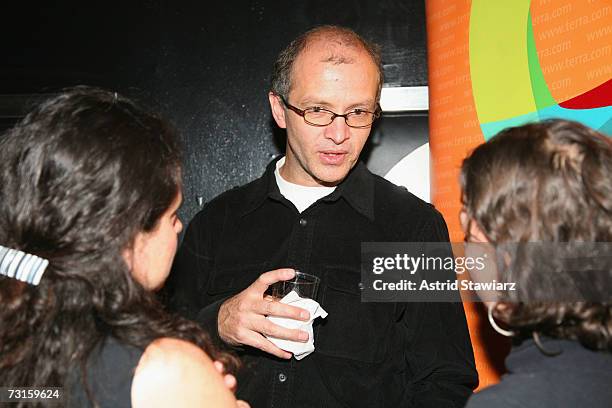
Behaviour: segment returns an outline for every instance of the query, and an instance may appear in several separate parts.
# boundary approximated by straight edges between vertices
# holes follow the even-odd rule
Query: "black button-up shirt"
[[[441,215],[431,206],[418,199],[406,190],[370,173],[363,164],[358,164],[331,194],[319,200],[300,214],[291,202],[280,194],[274,175],[275,163],[271,162],[262,177],[242,187],[225,192],[209,203],[190,223],[175,261],[171,277],[171,301],[180,313],[199,322],[216,337],[218,309],[224,300],[246,288],[263,272],[282,267],[292,267],[320,277],[321,281],[317,300],[330,315],[314,322],[315,352],[301,360],[282,360],[248,346],[238,351],[245,368],[238,377],[238,397],[247,401],[254,407],[461,407],[478,381],[462,303],[362,303],[360,296],[360,251],[362,242],[431,242],[448,241],[447,228]]]

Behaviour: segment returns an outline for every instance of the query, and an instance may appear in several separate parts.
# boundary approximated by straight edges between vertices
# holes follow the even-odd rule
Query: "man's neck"
[[[290,182],[281,175],[281,169],[284,164],[285,158],[281,158],[276,164],[275,176],[277,185],[281,194],[286,198],[293,203],[297,210],[301,213],[315,202],[331,193],[335,190],[335,187],[326,187],[318,184],[314,186],[306,186]]]
[[[302,170],[299,175],[294,173],[296,172],[291,171],[291,164],[286,163],[288,159],[291,163],[291,159],[286,156],[280,160],[284,161],[279,169],[279,174],[286,182],[305,187],[324,187],[328,188],[332,187],[336,187],[341,182],[331,183],[327,183],[323,181],[319,180],[315,178],[311,175]],[[298,163],[294,163],[298,166],[301,165]]]

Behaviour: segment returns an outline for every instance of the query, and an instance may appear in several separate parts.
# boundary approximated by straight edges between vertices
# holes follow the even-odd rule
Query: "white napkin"
[[[310,320],[303,321],[280,317],[270,316],[266,316],[270,321],[278,325],[286,328],[303,330],[309,333],[309,340],[305,343],[280,339],[268,336],[265,336],[279,348],[292,353],[298,361],[310,354],[315,350],[312,323],[318,317],[324,318],[329,314],[315,301],[308,298],[301,298],[294,290],[280,300],[280,302],[305,309],[310,313]]]

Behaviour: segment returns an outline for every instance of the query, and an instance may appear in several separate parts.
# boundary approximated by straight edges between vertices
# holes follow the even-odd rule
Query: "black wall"
[[[21,114],[25,102],[34,94],[55,92],[64,87],[79,84],[104,86],[138,98],[168,116],[181,132],[185,146],[185,201],[182,211],[183,218],[188,221],[198,209],[197,196],[206,201],[231,187],[245,183],[259,176],[270,159],[283,150],[283,134],[274,128],[267,101],[271,65],[278,53],[292,38],[318,24],[338,24],[348,26],[382,46],[386,80],[385,86],[427,85],[425,19],[424,2],[420,0],[304,1],[248,1],[232,0],[191,2],[151,0],[114,3],[110,2],[51,2],[29,3],[12,7],[2,6],[2,61],[0,69],[0,126],[5,125]]]

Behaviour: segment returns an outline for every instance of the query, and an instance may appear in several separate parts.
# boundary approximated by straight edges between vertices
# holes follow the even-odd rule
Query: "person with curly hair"
[[[0,385],[14,387],[62,387],[64,402],[66,406],[133,407],[182,406],[245,407],[249,404],[236,401],[231,390],[236,384],[233,376],[220,374],[224,367],[230,370],[238,366],[235,357],[215,349],[207,334],[196,324],[165,312],[153,293],[166,279],[176,250],[178,233],[183,229],[176,212],[181,202],[181,154],[176,133],[163,119],[147,112],[121,95],[94,88],[79,87],[60,94],[44,102],[0,138],[0,324]]]
[[[461,171],[461,181],[463,206],[461,220],[468,245],[491,245],[497,248],[498,260],[495,275],[498,281],[516,283],[517,290],[499,293],[497,300],[487,299],[490,323],[496,331],[512,338],[515,345],[506,360],[507,373],[500,383],[473,394],[466,407],[608,407],[612,398],[612,322],[610,250],[612,242],[612,139],[577,122],[556,119],[507,129],[476,149],[464,160]]]

